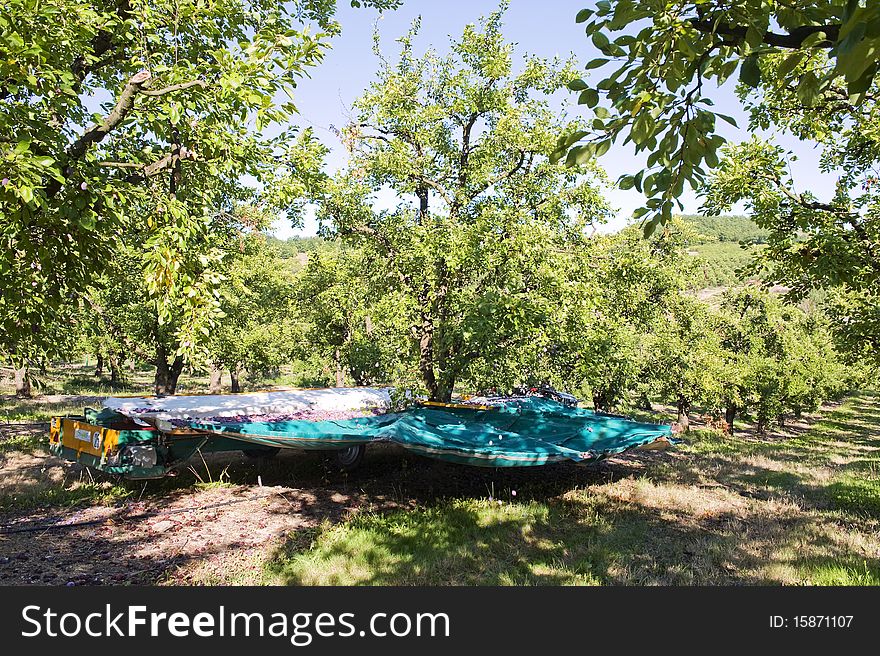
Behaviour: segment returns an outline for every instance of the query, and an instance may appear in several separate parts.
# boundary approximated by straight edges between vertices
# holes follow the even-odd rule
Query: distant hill
[[[756,225],[749,217],[736,215],[720,216],[683,215],[680,218],[695,229],[700,236],[693,247],[692,253],[700,259],[698,283],[702,289],[727,287],[740,284],[753,277],[745,273],[745,269],[751,264],[766,242],[768,233]]]
[[[284,258],[302,259],[301,254],[307,254],[316,251],[324,241],[321,237],[316,236],[312,237],[291,237],[285,240],[279,239],[271,235],[266,236],[268,244],[277,248],[281,257]]]
[[[681,219],[695,228],[699,234],[707,238],[701,243],[718,242],[760,244],[766,243],[768,232],[758,226],[748,216],[732,215],[713,216],[691,215],[681,215]]]

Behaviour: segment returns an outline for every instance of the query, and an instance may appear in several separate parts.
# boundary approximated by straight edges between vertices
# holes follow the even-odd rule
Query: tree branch
[[[339,231],[341,234],[350,233],[358,234],[372,239],[379,243],[394,260],[400,256],[397,250],[383,234],[371,227],[363,224],[356,225],[349,225]],[[417,289],[411,277],[397,267],[397,274],[404,286],[413,290]]]
[[[773,182],[783,195],[801,207],[814,211],[821,211],[845,217],[853,217],[857,216],[855,213],[829,204],[815,201],[809,201],[803,198],[803,196],[794,192],[782,183],[778,176],[767,174],[762,176]]]
[[[800,48],[804,40],[815,33],[824,32],[826,39],[818,43],[815,47],[830,48],[835,45],[838,39],[841,25],[837,24],[830,25],[802,26],[793,29],[786,34],[767,32],[763,34],[763,43],[776,47],[790,49]],[[737,43],[742,43],[745,39],[748,28],[744,26],[734,25],[701,18],[690,18],[689,22],[698,32],[731,38]]]
[[[76,79],[78,87],[88,74],[104,66],[116,57],[116,53],[111,52],[115,46],[114,39],[115,33],[108,30],[99,30],[91,42],[91,50],[89,54],[95,61],[88,63],[84,54],[78,55],[71,65],[71,71]],[[121,0],[116,9],[117,15],[121,21],[127,20],[130,15],[130,0]]]
[[[140,93],[147,96],[156,97],[161,96],[178,91],[185,90],[197,86],[203,89],[207,88],[207,84],[201,80],[194,80],[173,85],[157,90],[153,90],[146,88],[140,89]]]
[[[419,182],[432,188],[438,193],[449,206],[452,206],[453,202],[446,189],[441,185],[435,181],[429,179],[421,176],[415,176],[418,181]]]
[[[136,96],[140,94],[156,97],[195,87],[206,88],[206,83],[200,79],[177,84],[157,90],[145,88],[152,75],[147,71],[142,71],[129,78],[113,109],[100,123],[94,124],[69,146],[66,153],[68,165],[64,169],[65,178],[71,173],[69,163],[82,158],[90,146],[100,142],[112,131],[122,123],[134,107]],[[143,175],[130,176],[129,181],[136,182],[150,177],[173,163],[173,156],[169,155],[159,161],[143,167]],[[51,198],[62,189],[62,183],[52,178],[46,188],[46,195]],[[138,166],[118,162],[112,163],[107,162],[101,165],[125,168],[135,168]],[[183,150],[179,159],[194,159],[195,155],[190,151],[188,156]]]
[[[149,164],[135,164],[111,162],[102,162],[101,165],[106,166],[116,166],[120,168],[139,168],[141,172],[132,174],[125,178],[125,182],[134,183],[141,182],[155,176],[169,168],[177,162],[188,159],[193,160],[198,160],[196,153],[181,146],[179,153],[172,152],[159,159]]]
[[[67,155],[70,160],[77,160],[84,155],[89,146],[100,141],[124,120],[133,107],[136,96],[138,92],[151,76],[148,71],[141,71],[130,78],[126,84],[115,106],[101,123],[92,125],[87,131],[68,148]]]
[[[496,176],[488,181],[478,190],[471,194],[469,198],[472,200],[491,187],[509,178],[517,172],[522,167],[525,162],[526,154],[526,150],[520,150],[518,160],[512,168]]]

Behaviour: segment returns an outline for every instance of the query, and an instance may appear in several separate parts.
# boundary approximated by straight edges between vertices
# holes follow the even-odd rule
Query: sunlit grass
[[[877,408],[877,397],[867,392],[845,403],[798,438],[730,436],[707,430],[692,430],[673,458],[647,464],[645,474],[569,492],[559,497],[523,503],[485,499],[452,499],[412,510],[361,514],[349,520],[296,532],[265,562],[260,582],[311,585],[586,584],[693,584],[880,585],[880,543],[875,518],[880,518],[880,481],[874,459],[880,454],[879,433],[870,418]],[[843,465],[834,465],[828,458],[834,454]]]
[[[284,549],[267,566],[268,573],[285,583],[327,585],[390,584],[416,585],[481,584],[515,585],[544,583],[565,584],[595,584],[600,581],[593,574],[595,561],[603,557],[595,542],[595,525],[564,524],[560,507],[539,503],[511,504],[484,500],[450,500],[435,507],[387,514],[363,514],[344,524],[333,525],[326,523],[316,529],[298,532]]]

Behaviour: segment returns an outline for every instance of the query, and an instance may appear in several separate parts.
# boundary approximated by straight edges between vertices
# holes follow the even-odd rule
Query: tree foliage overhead
[[[4,350],[15,353],[23,339],[51,348],[52,340],[41,324],[52,315],[70,309],[91,280],[99,275],[127,232],[146,226],[157,231],[146,273],[150,292],[158,295],[172,284],[188,285],[188,264],[179,257],[219,214],[235,212],[243,204],[256,208],[290,204],[311,182],[315,153],[302,138],[298,143],[289,121],[296,108],[290,99],[299,79],[320,60],[338,26],[333,19],[335,2],[318,0],[281,3],[265,0],[102,0],[96,3],[79,0],[9,0],[0,15],[0,283],[0,328]],[[250,175],[264,183],[261,191],[241,181]],[[394,0],[378,0],[364,4],[393,7]]]
[[[561,137],[557,157],[566,155],[569,162],[579,162],[604,153],[618,138],[648,153],[647,168],[621,177],[620,187],[637,189],[648,197],[646,206],[636,212],[644,218],[647,232],[668,222],[686,183],[698,189],[706,180],[707,171],[717,166],[724,139],[717,131],[717,119],[734,124],[734,120],[715,109],[708,88],[723,84],[736,75],[744,88],[783,94],[805,109],[833,102],[857,109],[873,97],[872,85],[880,63],[880,3],[861,0],[601,0],[575,17],[603,56],[585,65],[605,75],[596,82],[574,79],[569,87],[580,92],[579,102],[593,110],[592,132]],[[586,137],[585,142],[571,146]]]

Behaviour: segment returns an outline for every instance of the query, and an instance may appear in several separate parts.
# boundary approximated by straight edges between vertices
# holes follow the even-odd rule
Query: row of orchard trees
[[[745,285],[703,302],[694,287],[700,261],[687,251],[695,233],[684,223],[677,223],[648,241],[634,227],[613,235],[591,235],[584,232],[551,232],[533,240],[522,239],[522,250],[468,254],[475,273],[449,292],[455,297],[432,321],[436,348],[427,360],[419,322],[432,311],[389,268],[388,259],[365,242],[348,246],[343,240],[325,241],[310,254],[304,267],[259,234],[232,233],[216,242],[226,251],[218,300],[223,316],[200,345],[194,367],[214,374],[211,387],[218,389],[217,372],[230,372],[233,392],[239,390],[238,376],[245,371],[252,380],[288,370],[294,383],[314,385],[359,385],[392,384],[417,390],[436,400],[449,400],[454,392],[465,394],[547,383],[576,393],[603,411],[665,403],[676,407],[683,426],[694,411],[717,415],[728,423],[747,414],[763,427],[812,408],[859,382],[860,370],[836,350],[826,316],[815,303],[787,304],[783,298],[753,285]],[[116,275],[90,293],[89,320],[82,321],[82,348],[105,357],[115,371],[127,357],[156,366],[156,393],[174,393],[184,365],[172,325],[159,323],[157,306],[147,300],[135,253],[118,261]]]
[[[686,231],[680,224],[647,242],[635,228],[614,235],[585,237],[566,251],[552,246],[531,262],[516,262],[516,274],[472,295],[464,295],[434,327],[440,338],[462,346],[444,352],[446,361],[432,364],[444,381],[443,393],[430,394],[420,336],[413,326],[426,309],[400,291],[400,282],[386,274],[385,264],[357,248],[314,254],[298,283],[306,290],[320,278],[322,292],[302,308],[304,321],[313,332],[311,340],[349,383],[363,384],[391,382],[411,387],[440,400],[448,400],[453,390],[464,394],[548,383],[591,400],[595,408],[608,411],[667,402],[678,409],[678,421],[686,427],[695,410],[724,419],[727,424],[744,415],[754,419],[760,430],[808,410],[861,382],[861,373],[836,350],[826,316],[813,304],[792,305],[755,285],[745,285],[707,303],[698,299],[691,285],[696,259],[687,253]]]

